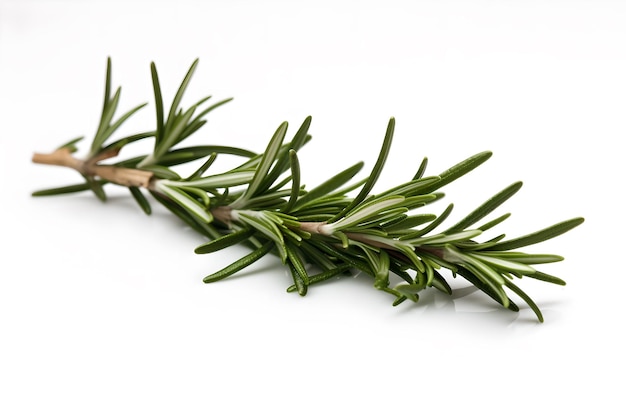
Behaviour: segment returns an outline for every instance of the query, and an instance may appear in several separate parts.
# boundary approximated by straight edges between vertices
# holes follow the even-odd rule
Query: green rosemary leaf
[[[121,93],[121,87],[118,87],[114,96],[112,100],[108,102],[106,107],[102,114],[100,124],[94,137],[91,148],[91,154],[94,155],[99,151],[103,144],[106,139],[104,135],[105,131],[109,127],[118,105]]]
[[[440,291],[450,295],[452,294],[452,289],[445,279],[439,272],[435,271],[433,271],[434,277],[432,281],[432,286]]]
[[[330,230],[335,231],[343,230],[349,228],[358,224],[362,221],[383,211],[399,205],[400,203],[404,202],[405,198],[401,196],[387,196],[389,197],[376,198],[355,208],[355,210],[347,215],[347,216],[333,223],[326,225]]]
[[[428,222],[431,222],[437,218],[437,216],[432,214],[419,214],[417,215],[409,216],[401,220],[396,223],[390,223],[381,225],[387,232],[404,231],[408,233],[415,227]]]
[[[459,265],[457,268],[457,273],[467,280],[473,285],[491,298],[495,301],[504,306],[510,310],[515,312],[519,311],[519,307],[511,300],[505,295],[507,299],[508,307],[506,307],[501,298],[503,292],[496,292],[492,285],[488,285],[484,280],[478,277],[475,273],[468,269],[464,267]]]
[[[104,100],[102,110],[102,114],[104,114],[108,105],[110,99],[111,85],[112,71],[112,67],[111,58],[107,57],[106,73],[105,78],[105,85]]]
[[[193,62],[184,78],[179,87],[176,93],[172,102],[167,120],[164,127],[165,133],[174,129],[172,125],[174,121],[179,108],[179,106],[185,91],[199,62],[199,58],[193,61]]]
[[[337,267],[332,269],[330,269],[325,271],[311,276],[309,278],[309,286],[315,284],[323,282],[335,277],[349,270],[351,268],[347,265],[341,265]],[[295,284],[287,288],[287,292],[293,292],[298,289]]]
[[[158,178],[170,180],[181,180],[180,176],[175,172],[164,166],[158,165],[151,165],[147,166],[143,166],[142,169],[148,171],[153,172]]]
[[[507,260],[500,257],[494,256],[490,256],[477,253],[470,253],[466,255],[476,259],[477,259],[483,262],[493,268],[496,268],[502,271],[511,272],[517,272],[524,275],[528,274],[532,274],[536,272],[535,269],[523,263]]]
[[[499,224],[505,220],[510,217],[510,213],[507,213],[493,220],[486,223],[479,227],[478,228],[478,229],[483,231],[483,232],[492,228]]]
[[[156,146],[151,159],[155,162],[160,162],[160,158],[173,146],[181,141],[181,134],[195,111],[197,107],[193,106],[188,109],[188,110],[181,114],[177,121],[167,125],[165,130],[163,139]],[[148,166],[148,163],[143,164]]]
[[[226,188],[246,184],[250,182],[255,175],[254,171],[246,171],[232,172],[233,171],[222,174],[217,174],[186,182],[181,182],[180,186],[184,184],[206,190],[218,188]],[[173,183],[173,185],[178,185],[178,183]]]
[[[200,119],[210,112],[223,105],[233,100],[233,98],[227,98],[216,103],[208,107],[199,113],[189,124],[190,127],[198,125],[202,120]],[[210,96],[196,103],[196,107],[200,106],[204,100],[210,99]],[[188,131],[190,132],[185,132],[184,137],[190,136],[189,135],[194,132]]]
[[[259,187],[257,192],[261,193],[269,189],[282,173],[284,173],[289,166],[290,162],[290,150],[298,151],[303,145],[309,129],[311,121],[311,117],[309,115],[304,121],[294,136],[294,137],[290,144],[290,149],[283,148],[277,157],[276,163],[272,169],[263,180]]]
[[[566,283],[565,281],[557,277],[538,271],[537,270],[534,274],[530,274],[526,275],[526,276],[542,281],[564,286]]]
[[[217,153],[213,152],[209,156],[205,162],[196,170],[189,176],[184,180],[186,181],[191,181],[200,178],[206,171],[215,161],[217,157]]]
[[[533,300],[522,290],[509,280],[505,280],[505,286],[512,290],[515,293],[531,308],[536,315],[539,322],[543,322],[544,320],[543,316],[539,308]]]
[[[492,152],[488,151],[484,151],[470,157],[439,174],[440,180],[436,183],[424,190],[425,193],[434,191],[452,182],[468,173],[486,161],[492,156]]]
[[[201,201],[205,208],[208,209],[210,206],[210,198],[208,194],[203,190],[199,189],[195,187],[187,186],[179,186],[178,189],[185,192],[191,196],[195,196],[198,201]]]
[[[212,253],[242,242],[252,236],[256,231],[250,228],[244,228],[239,230],[225,235],[198,246],[194,249],[196,254],[205,254]]]
[[[207,223],[211,223],[213,217],[204,206],[177,187],[177,188],[167,185],[166,180],[155,181],[155,190],[162,193],[174,201],[189,212],[190,214]]]
[[[107,200],[107,197],[105,192],[102,186],[103,184],[99,181],[92,177],[83,175],[89,187],[99,200],[103,202]]]
[[[359,162],[332,177],[316,187],[310,190],[305,194],[299,198],[296,204],[296,209],[300,209],[308,204],[313,202],[317,203],[316,200],[327,195],[334,190],[342,186],[356,175],[363,167],[363,162]]]
[[[83,139],[84,139],[84,136],[80,136],[69,141],[58,147],[57,149],[67,148],[70,152],[71,153],[73,153],[77,151],[76,143],[77,143]]]
[[[342,251],[338,249],[332,244],[325,242],[311,240],[312,244],[317,247],[323,252],[333,257],[343,261],[351,267],[361,270],[369,275],[373,276],[374,274],[370,267],[367,263],[362,261],[359,257],[353,256],[347,251]]]
[[[150,204],[146,198],[138,187],[128,187],[129,190],[131,194],[144,212],[149,215],[151,214],[151,208]]]
[[[102,141],[101,145],[128,119],[139,110],[147,105],[147,103],[143,103],[130,110],[119,118],[116,122],[111,125],[104,131],[100,140]]]
[[[453,226],[447,229],[444,233],[451,233],[463,230],[474,224],[489,214],[516,193],[523,186],[521,181],[511,185],[495,195],[472,212]]]
[[[203,235],[212,239],[216,239],[222,236],[222,234],[216,230],[214,226],[201,220],[196,216],[194,216],[188,211],[178,204],[164,195],[154,191],[150,191],[151,194],[155,199],[179,218],[186,224],[194,230]]]
[[[374,285],[376,288],[389,287],[390,258],[387,252],[383,250],[379,251],[379,256],[377,268],[375,271],[374,280],[375,280]]]
[[[271,241],[266,241],[263,245],[244,257],[226,267],[219,271],[207,276],[202,280],[206,283],[210,283],[218,281],[230,276],[238,272],[257,261],[267,254],[274,247],[274,243]]]
[[[304,285],[303,291],[306,293],[306,286],[308,286],[309,280],[309,276],[304,264],[304,259],[302,253],[297,246],[296,246],[287,242],[285,246],[289,262],[294,268],[298,273]],[[300,295],[306,295],[301,293],[299,289]]]
[[[403,302],[407,300],[407,297],[403,295],[399,296],[398,296],[394,302],[391,304],[395,307],[399,305]]]
[[[306,284],[305,284],[304,280],[299,271],[292,262],[287,262],[287,265],[292,277],[294,284],[293,286],[297,291],[299,295],[304,296],[306,295],[308,289]]]
[[[419,297],[417,293],[423,289],[422,285],[414,284],[400,284],[393,288],[407,298],[413,302],[418,303]]]
[[[287,204],[281,211],[285,213],[289,213],[295,207],[298,198],[301,194],[302,190],[300,186],[300,165],[298,159],[296,150],[291,149],[289,152],[292,182],[290,195]]]
[[[35,191],[31,195],[36,197],[45,196],[50,196],[57,195],[66,194],[90,190],[91,188],[88,182],[67,186],[54,188]],[[101,186],[107,183],[107,181],[99,180]]]
[[[413,178],[413,180],[421,179],[424,174],[427,166],[428,160],[428,158],[424,157],[416,173]]]
[[[336,266],[333,262],[328,255],[320,251],[317,247],[313,246],[310,242],[305,240],[300,243],[300,248],[306,257],[313,264],[324,270],[332,270],[336,268]],[[311,276],[311,280],[313,279]]]
[[[395,207],[370,217],[366,220],[361,222],[356,226],[350,227],[350,231],[354,231],[366,229],[380,231],[384,236],[388,235],[388,230],[385,225],[396,221],[400,221],[406,219],[406,212],[409,210],[405,207]]]
[[[458,242],[462,242],[473,238],[481,234],[480,230],[475,229],[473,230],[467,230],[460,232],[448,234],[443,233],[431,236],[420,237],[406,241],[416,246],[421,245],[440,245],[450,243]]]
[[[423,229],[408,233],[403,236],[399,236],[401,240],[411,240],[425,235],[429,233],[441,224],[449,215],[453,209],[453,204],[449,204],[446,208],[438,217],[427,226]]]
[[[111,143],[105,147],[101,148],[97,155],[100,154],[109,152],[118,151],[128,144],[150,137],[154,137],[155,132],[151,131],[149,132],[144,132],[124,137],[115,141]],[[116,164],[117,166],[124,165],[124,161]],[[132,158],[138,161],[144,158]],[[130,165],[133,166],[137,163],[136,162]]]
[[[431,188],[435,184],[439,183],[441,177],[437,176],[431,176],[422,178],[414,179],[408,182],[392,188],[382,193],[378,194],[378,196],[393,195],[401,195],[407,197],[429,194],[422,191]]]
[[[359,205],[367,197],[380,176],[390,150],[395,126],[395,119],[391,118],[388,124],[383,144],[379,153],[379,156],[367,180],[361,189],[359,193],[346,208],[332,218],[329,222],[333,222],[341,218],[351,211],[351,210]]]
[[[156,66],[153,61],[150,66],[151,68],[151,72],[153,88],[155,102],[156,112],[156,123],[157,125],[155,137],[156,139],[155,144],[155,148],[161,141],[163,136],[164,122],[164,111],[162,94]]]
[[[250,158],[257,156],[257,154],[249,150],[237,147],[213,145],[209,145],[205,146],[197,146],[174,149],[169,152],[161,158],[161,163],[170,166],[189,162],[206,157],[212,154],[212,153],[239,156]]]
[[[270,168],[274,162],[284,139],[288,125],[287,122],[283,122],[278,128],[271,139],[258,167],[255,172],[254,176],[248,187],[242,196],[237,200],[231,204],[231,207],[238,209],[244,207],[250,198],[254,196],[264,179],[268,173]]]
[[[532,265],[550,263],[562,261],[565,259],[562,256],[549,254],[529,254],[520,252],[500,251],[493,251],[492,250],[480,252],[486,255],[503,259],[510,259],[520,263]]]
[[[574,218],[566,221],[561,222],[549,227],[527,235],[517,238],[501,242],[491,248],[491,250],[500,251],[508,250],[531,245],[556,237],[570,230],[584,222],[584,218]]]
[[[486,251],[490,249],[494,246],[501,240],[506,236],[502,234],[495,237],[484,242],[480,243],[473,241],[455,242],[455,246],[459,248],[474,251]],[[505,251],[500,253],[506,253]]]
[[[239,211],[233,212],[236,221],[240,221],[249,226],[257,230],[275,243],[281,259],[283,263],[287,260],[287,255],[284,238],[277,225],[266,216],[264,212],[250,211]]]

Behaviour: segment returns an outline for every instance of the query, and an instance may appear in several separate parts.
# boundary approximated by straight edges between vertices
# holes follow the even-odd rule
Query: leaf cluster
[[[426,176],[428,160],[424,158],[412,178],[387,190],[377,191],[375,187],[390,153],[396,120],[391,118],[376,161],[368,175],[357,178],[364,166],[363,161],[345,168],[315,187],[307,189],[303,184],[298,154],[310,140],[311,117],[307,117],[288,141],[288,122],[280,123],[261,154],[235,147],[215,145],[184,147],[178,145],[204,126],[206,114],[230,100],[223,100],[205,107],[210,95],[186,109],[180,105],[198,63],[194,61],[179,87],[168,110],[164,106],[156,65],[150,65],[156,112],[156,129],[106,143],[118,127],[144,105],[137,106],[113,122],[121,89],[117,89],[111,98],[111,60],[107,64],[105,97],[101,120],[87,159],[100,161],[136,140],[150,139],[154,141],[152,153],[117,162],[116,166],[152,171],[155,179],[149,189],[152,197],[209,240],[195,249],[198,254],[213,253],[236,244],[246,244],[250,249],[249,254],[204,278],[207,283],[219,281],[234,274],[273,252],[289,270],[294,283],[287,290],[305,296],[311,286],[359,270],[372,277],[374,287],[393,296],[395,306],[407,300],[417,302],[421,291],[432,288],[451,295],[452,290],[444,271],[462,277],[504,307],[517,312],[518,307],[510,297],[511,292],[519,297],[544,321],[539,307],[515,282],[522,276],[564,286],[564,280],[535,269],[537,265],[561,261],[559,255],[527,253],[518,250],[558,236],[583,223],[583,218],[574,218],[517,238],[506,239],[504,233],[484,240],[482,234],[506,221],[509,212],[484,221],[522,187],[521,181],[508,186],[451,226],[443,226],[454,206],[450,204],[440,215],[424,212],[424,207],[443,198],[442,188],[472,171],[491,157],[491,152],[480,152],[435,175]],[[87,183],[35,193],[45,195],[90,189],[103,199],[102,185],[107,181],[86,177]],[[215,159],[224,154],[241,156],[244,161],[228,170],[209,173]],[[190,175],[184,178],[171,167],[202,159],[202,164]],[[150,203],[139,188],[129,187],[131,194],[146,213],[150,213]],[[75,150],[76,139],[65,145]]]

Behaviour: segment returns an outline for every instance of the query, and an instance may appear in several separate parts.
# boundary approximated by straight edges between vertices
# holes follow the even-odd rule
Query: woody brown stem
[[[60,148],[51,153],[47,154],[35,153],[32,158],[32,162],[42,164],[60,166],[71,168],[88,177],[98,177],[109,182],[129,187],[135,187],[150,188],[152,179],[154,175],[152,172],[137,169],[120,167],[109,165],[100,165],[96,162],[105,159],[101,157],[85,161],[74,157],[68,148]],[[109,157],[115,155],[106,155]]]

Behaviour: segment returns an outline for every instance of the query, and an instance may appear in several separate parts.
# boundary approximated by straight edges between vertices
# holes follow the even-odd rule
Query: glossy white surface
[[[626,136],[626,4],[616,1],[457,1],[317,2],[304,6],[289,2],[0,1],[0,141],[2,249],[0,260],[0,416],[200,416],[261,415],[284,416],[428,414],[433,415],[624,415],[621,378],[625,372],[621,205],[623,152],[619,146]],[[123,86],[121,110],[152,99],[149,64],[156,61],[167,102],[194,58],[201,58],[185,103],[209,94],[236,99],[210,116],[210,122],[191,142],[229,144],[261,151],[280,122],[288,120],[292,134],[307,115],[313,115],[312,141],[300,154],[304,182],[310,186],[362,159],[371,170],[390,115],[397,118],[395,143],[378,189],[412,176],[423,156],[428,156],[433,174],[479,151],[492,150],[495,155],[482,167],[448,188],[444,203],[455,203],[455,216],[461,216],[513,181],[523,180],[526,186],[498,212],[514,215],[497,229],[514,237],[578,215],[587,218],[580,228],[538,247],[536,252],[561,253],[567,260],[544,268],[569,282],[564,288],[524,279],[520,284],[541,306],[547,322],[538,324],[529,308],[515,314],[501,309],[456,278],[457,298],[425,291],[419,304],[391,307],[392,298],[373,289],[367,277],[359,276],[311,288],[306,298],[284,292],[290,279],[276,259],[266,259],[234,278],[207,286],[200,279],[246,252],[237,247],[216,255],[194,255],[193,248],[204,241],[158,207],[150,218],[143,215],[128,194],[111,189],[106,205],[87,194],[36,199],[29,196],[33,190],[75,183],[81,177],[67,170],[30,164],[32,151],[48,151],[78,135],[92,136],[100,115],[106,56],[113,58],[113,84]],[[152,128],[152,104],[126,126],[124,132]]]

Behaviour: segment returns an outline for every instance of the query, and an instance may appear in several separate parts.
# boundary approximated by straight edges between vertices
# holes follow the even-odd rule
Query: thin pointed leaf
[[[215,161],[217,157],[217,153],[213,152],[209,157],[201,166],[188,177],[186,179],[187,181],[191,181],[197,179],[199,179],[214,162]]]
[[[492,228],[499,224],[505,220],[510,217],[511,213],[507,213],[478,227],[478,229],[483,231],[483,232]]]
[[[363,167],[363,162],[359,162],[341,172],[309,191],[298,199],[296,206],[296,209],[300,209],[307,204],[319,198],[327,195],[332,191],[343,185],[355,176]]]
[[[135,200],[144,212],[146,214],[150,215],[151,213],[151,208],[150,204],[144,195],[138,187],[128,187],[131,193]]]
[[[71,152],[69,153],[73,153],[77,151],[77,147],[74,145],[77,143],[83,139],[84,139],[84,136],[80,136],[65,143],[57,148],[58,149],[66,148]]]
[[[185,128],[197,107],[193,106],[180,116],[178,121],[166,130],[163,140],[159,144],[153,154],[153,158],[158,162],[162,156],[165,155],[170,148],[179,142],[179,138],[181,133]]]
[[[413,178],[413,180],[421,179],[424,174],[427,166],[428,160],[428,158],[424,157],[416,173]]]
[[[509,280],[505,281],[505,285],[515,293],[527,303],[527,304],[533,311],[536,315],[539,322],[543,322],[544,320],[543,316],[539,308],[533,300],[522,290]]]
[[[162,94],[156,66],[153,61],[151,64],[151,72],[153,88],[155,102],[156,114],[156,120],[155,149],[156,149],[163,137],[164,123],[164,110]]]
[[[210,146],[199,146],[180,148],[172,150],[161,157],[160,162],[161,165],[172,166],[189,162],[206,157],[213,153],[220,154],[226,154],[251,158],[257,155],[254,152],[241,148],[226,146],[208,145]]]
[[[566,283],[565,281],[555,276],[551,275],[538,271],[537,270],[534,274],[530,274],[526,275],[526,276],[542,281],[564,286]]]
[[[174,187],[167,186],[164,180],[156,181],[156,190],[164,194],[173,200],[195,217],[207,223],[211,223],[213,218],[211,214],[207,210],[207,209],[196,200],[192,198],[187,194]]]
[[[470,157],[439,174],[440,180],[432,186],[423,191],[426,193],[434,191],[446,185],[463,176],[479,166],[492,156],[492,152],[488,151],[484,151]]]
[[[173,128],[172,124],[175,121],[176,115],[179,110],[179,106],[185,91],[189,83],[198,64],[199,59],[195,59],[180,85],[176,93],[171,105],[168,117],[165,128],[165,131],[169,131]]]
[[[114,123],[111,125],[103,132],[101,140],[101,145],[127,120],[134,114],[139,110],[147,105],[147,103],[143,103],[130,110],[122,116]]]
[[[289,166],[290,162],[290,150],[298,151],[303,145],[311,123],[311,116],[308,116],[304,121],[294,136],[293,140],[292,140],[288,149],[281,150],[281,154],[278,158],[275,165],[267,175],[259,186],[258,192],[261,193],[269,189],[282,173],[284,173]]]
[[[230,276],[252,264],[257,261],[270,252],[274,245],[273,241],[268,241],[260,247],[249,254],[219,271],[207,276],[202,280],[206,283],[210,283],[215,282]]]
[[[215,229],[212,225],[203,221],[192,215],[182,207],[161,193],[150,191],[151,195],[165,207],[179,218],[191,228],[201,234],[212,239],[217,239],[223,235]]]
[[[304,264],[302,253],[300,251],[296,246],[291,244],[287,244],[286,249],[287,255],[289,262],[298,273],[298,274],[302,280],[304,287],[303,289],[304,293],[301,292],[300,295],[305,295],[306,291],[309,281],[309,276]]]
[[[307,292],[308,288],[304,281],[304,280],[299,271],[295,266],[295,265],[289,262],[287,264],[293,280],[294,284],[293,286],[297,291],[300,296],[305,296]]]
[[[443,222],[449,215],[453,209],[453,204],[449,204],[446,208],[437,218],[424,228],[400,237],[401,240],[408,240],[421,237],[431,232]]]
[[[275,242],[277,248],[282,261],[285,262],[287,257],[287,253],[285,247],[285,242],[282,234],[275,223],[263,216],[261,212],[253,212],[247,213],[241,211],[237,213],[238,219],[247,225],[257,230],[268,238]]]
[[[522,182],[520,181],[509,186],[495,195],[473,211],[468,215],[453,226],[447,229],[444,233],[451,233],[463,230],[474,224],[489,214],[515,194],[522,186]]]
[[[98,154],[109,152],[114,150],[118,151],[128,144],[150,137],[154,136],[155,132],[152,131],[148,132],[144,132],[124,137],[113,142],[101,149],[101,150]],[[142,157],[137,160],[143,159]],[[119,163],[115,165],[122,164]]]
[[[458,266],[457,273],[462,276],[473,285],[491,298],[495,301],[504,306],[501,299],[501,294],[495,292],[492,286],[490,286],[468,269],[462,266]],[[515,312],[519,311],[518,306],[511,300],[507,296],[508,302],[508,309]]]
[[[509,250],[532,245],[558,236],[585,222],[583,218],[574,218],[566,221],[561,222],[549,227],[527,235],[517,238],[501,242],[489,249],[499,251]]]
[[[103,144],[105,139],[103,135],[106,130],[110,125],[118,106],[121,94],[121,87],[118,87],[114,95],[112,101],[111,99],[101,117],[100,124],[94,137],[92,144],[92,153],[96,153],[100,149]]]
[[[404,202],[405,198],[401,196],[387,196],[389,197],[377,198],[365,203],[360,206],[347,216],[334,223],[330,223],[325,226],[333,230],[343,230],[355,226],[369,217],[374,216],[383,211],[391,209],[392,207]]]
[[[341,265],[337,267],[332,269],[330,269],[325,271],[311,276],[309,278],[309,286],[315,284],[323,282],[333,278],[340,274],[349,270],[351,266],[347,265]],[[295,283],[287,289],[287,292],[293,292],[297,290]]]
[[[83,176],[87,182],[88,183],[89,187],[99,200],[103,202],[107,200],[107,197],[105,192],[102,186],[104,184],[103,183],[89,176]]]
[[[43,196],[50,196],[57,195],[66,194],[85,191],[92,189],[87,181],[83,183],[67,186],[48,189],[40,190],[33,192],[32,196],[36,197]],[[107,181],[99,180],[102,185],[108,182]]]
[[[361,189],[359,193],[346,208],[332,218],[330,222],[335,221],[343,217],[362,202],[370,193],[373,187],[377,181],[381,173],[387,158],[392,142],[395,125],[395,119],[391,118],[388,124],[383,144],[379,153],[379,156],[366,182]]]
[[[206,254],[215,252],[239,243],[240,243],[249,238],[256,232],[254,229],[249,228],[246,228],[230,233],[216,239],[203,244],[195,248],[195,254]]]
[[[103,104],[102,109],[102,115],[104,114],[107,108],[110,99],[111,89],[112,67],[111,58],[107,56],[107,61],[105,79],[105,88]]]
[[[434,272],[434,277],[432,281],[432,286],[440,291],[450,295],[452,294],[452,289],[448,283],[445,279],[439,272],[435,271]]]
[[[238,208],[244,207],[248,200],[254,196],[258,188],[269,171],[270,168],[274,162],[284,139],[288,126],[287,122],[283,122],[277,129],[269,143],[258,167],[255,172],[254,176],[248,187],[240,199],[231,204],[231,207]]]
[[[472,253],[467,255],[479,260],[492,267],[500,269],[507,272],[517,272],[524,275],[528,274],[532,274],[536,272],[535,269],[525,264],[505,259],[498,257],[485,255],[477,253]]]
[[[291,192],[287,204],[281,211],[285,213],[289,213],[295,206],[301,191],[300,184],[300,167],[296,150],[291,149],[289,153],[290,159],[290,164],[292,181]]]

